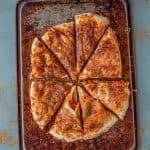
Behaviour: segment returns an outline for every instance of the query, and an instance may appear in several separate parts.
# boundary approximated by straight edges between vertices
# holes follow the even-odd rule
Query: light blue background
[[[16,25],[15,12],[16,4],[16,0],[0,0],[0,150],[18,150],[18,137],[17,114],[17,103],[16,82]],[[150,150],[150,0],[130,0],[131,7],[132,23],[133,24],[132,28],[134,37],[134,43],[136,55],[137,70],[138,88],[138,102],[139,110],[138,108],[139,116],[139,131],[141,140],[139,149],[144,150]]]

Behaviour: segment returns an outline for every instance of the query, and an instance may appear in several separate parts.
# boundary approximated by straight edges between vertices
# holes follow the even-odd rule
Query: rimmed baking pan
[[[129,9],[129,5],[127,1],[123,0],[66,0],[21,0],[17,5],[17,45],[18,47],[17,51],[18,65],[17,73],[18,77],[18,104],[19,111],[18,113],[20,141],[20,149],[38,149],[42,150],[47,149],[53,150],[58,149],[72,150],[83,149],[104,149],[119,150],[136,149],[138,144],[137,135],[136,98],[136,91],[137,93],[135,74],[136,73],[134,60],[135,58],[134,52],[132,46],[131,29]],[[74,15],[80,14],[87,12],[94,12],[98,14],[102,14],[110,19],[111,23],[110,25],[115,31],[118,38],[121,54],[123,69],[123,80],[130,82],[130,88],[131,92],[130,101],[130,105],[123,121],[119,121],[107,132],[94,139],[84,141],[80,141],[69,143],[54,139],[52,136],[39,129],[35,122],[33,120],[32,115],[30,112],[30,102],[29,93],[30,81],[29,76],[31,69],[30,59],[31,51],[31,47],[33,40],[36,36],[40,36],[51,26],[62,23],[72,21]]]

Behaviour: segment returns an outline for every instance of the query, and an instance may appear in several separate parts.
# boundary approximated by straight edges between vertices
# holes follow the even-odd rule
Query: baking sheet
[[[88,149],[107,149],[111,147],[113,149],[124,149],[135,148],[137,144],[136,123],[135,115],[136,95],[135,74],[134,61],[134,57],[132,49],[131,40],[130,24],[129,20],[128,9],[126,1],[113,0],[109,0],[101,1],[103,0],[91,1],[86,0],[82,1],[63,1],[29,0],[27,1],[23,1],[18,4],[17,13],[18,18],[19,18],[17,27],[18,31],[18,82],[19,98],[20,102],[19,107],[21,112],[19,116],[20,124],[20,146],[29,149],[62,149],[75,149],[79,148]],[[101,13],[109,18],[111,22],[111,26],[116,32],[119,42],[121,51],[121,55],[123,64],[123,80],[130,81],[131,89],[130,106],[128,110],[125,118],[123,121],[119,121],[106,133],[95,139],[84,141],[80,141],[72,143],[68,143],[62,142],[53,138],[52,136],[48,135],[43,131],[41,131],[33,120],[30,111],[30,105],[29,92],[30,82],[29,77],[30,69],[30,51],[33,39],[37,36],[40,36],[51,26],[65,22],[68,22],[72,20],[74,15],[79,14],[85,12],[92,12]]]

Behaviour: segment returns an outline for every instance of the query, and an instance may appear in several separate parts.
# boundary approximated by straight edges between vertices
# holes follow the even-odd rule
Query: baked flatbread
[[[86,13],[75,16],[75,23],[71,22],[58,25],[51,27],[43,36],[41,40],[39,38],[35,38],[32,45],[31,60],[31,68],[30,79],[32,79],[30,89],[31,111],[34,120],[41,130],[50,125],[49,134],[53,135],[56,139],[60,139],[69,142],[80,140],[85,140],[94,138],[106,132],[117,122],[118,118],[123,120],[129,105],[129,98],[130,94],[128,82],[120,81],[110,81],[110,78],[117,78],[118,79],[122,77],[122,68],[120,51],[119,46],[115,32],[109,27],[109,19],[103,16],[92,13]],[[71,83],[68,79],[72,79]]]
[[[63,105],[58,113],[56,117],[53,125],[49,132],[51,134],[55,137],[59,139],[63,139],[69,142],[81,139],[82,137],[82,131],[80,113],[79,102],[77,100],[76,89],[75,85],[67,96],[63,104]]]
[[[106,17],[99,15],[98,15],[91,13],[87,13],[83,14],[75,16],[75,20],[76,36],[76,46],[77,64],[77,68],[78,74],[82,69],[83,67],[91,53],[95,48],[98,43],[99,40],[103,34],[109,23],[109,21]]]
[[[55,57],[45,46],[44,44],[40,42],[38,38],[35,38],[32,45],[31,63],[32,70],[30,76],[31,80],[33,78],[47,78],[52,77],[62,79],[69,79],[68,75],[67,74],[58,62]]]
[[[76,61],[75,50],[74,27],[74,23],[72,22],[68,23],[66,23],[58,25],[52,27],[46,32],[42,38],[43,40],[51,50],[57,57],[64,66],[69,73],[72,79],[75,80],[76,78]]]
[[[120,52],[118,42],[116,36],[114,32],[111,28],[108,28],[107,30],[100,41],[97,48],[85,67],[82,74],[81,73],[80,79],[91,78],[121,78],[122,69]]]
[[[117,117],[110,112],[104,108],[98,100],[94,99],[85,92],[82,88],[78,87],[79,97],[81,105],[82,111],[83,126],[84,130],[84,135],[83,139],[90,139],[96,137],[110,129],[115,123],[117,121]]]
[[[34,119],[40,128],[43,129],[51,119],[54,114],[57,110],[67,94],[71,88],[71,84],[69,83],[63,82],[45,81],[33,81],[31,84],[30,92],[31,104],[31,112],[33,116]]]
[[[102,103],[108,108],[116,114],[121,119],[123,119],[129,106],[129,94],[130,96],[129,88],[129,84],[128,82],[120,81],[104,81],[92,80],[94,81],[87,80],[82,82],[87,91],[95,98],[99,100],[100,100],[101,104]]]

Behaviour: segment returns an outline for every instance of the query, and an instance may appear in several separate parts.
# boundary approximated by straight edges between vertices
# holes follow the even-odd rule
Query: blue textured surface
[[[141,148],[139,149],[146,150],[150,150],[150,0],[132,0],[131,3],[132,18],[134,35],[135,46],[136,54],[137,71],[138,85],[138,99],[140,123],[140,128],[139,132],[141,137]]]
[[[17,109],[16,86],[16,40],[15,17],[15,10],[16,0],[0,0],[0,71],[0,130],[0,150],[18,150],[18,136],[17,115]],[[131,5],[131,9],[133,28],[132,26],[133,31],[136,55],[137,70],[138,88],[138,98],[140,127],[139,131],[141,140],[140,147],[139,149],[144,150],[150,150],[150,0],[130,0]]]
[[[0,0],[0,71],[0,122],[0,150],[5,150],[9,149],[14,150],[18,149],[18,134],[17,115],[17,109],[16,88],[16,48],[15,27],[15,8],[16,0]]]

